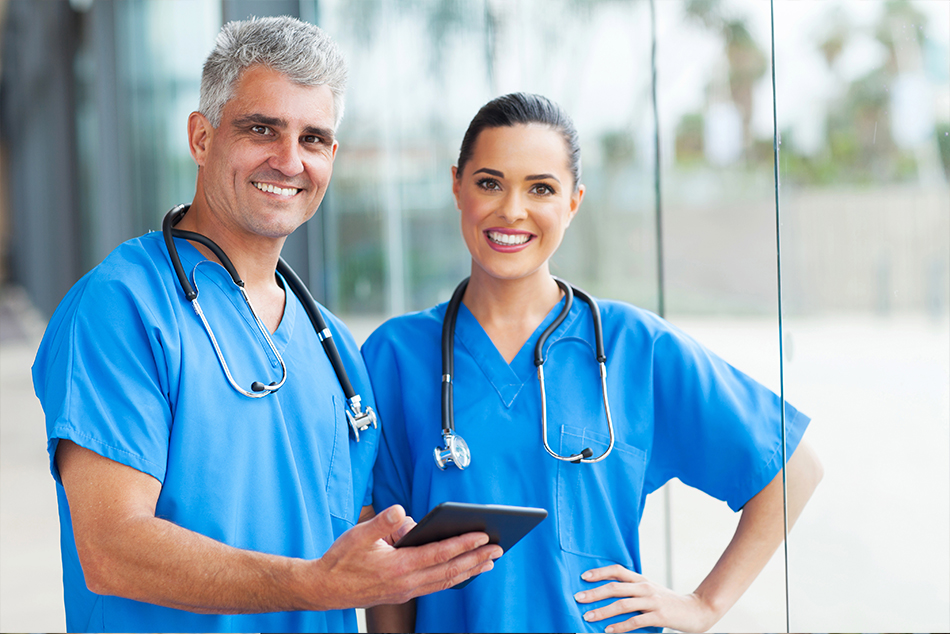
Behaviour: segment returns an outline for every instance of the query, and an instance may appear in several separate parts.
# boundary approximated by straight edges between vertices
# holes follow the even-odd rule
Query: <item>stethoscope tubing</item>
[[[228,381],[235,390],[250,398],[261,398],[278,390],[287,380],[286,365],[264,325],[253,308],[245,289],[245,285],[226,253],[211,239],[199,233],[176,229],[174,225],[188,209],[187,205],[181,204],[172,208],[164,217],[162,227],[165,244],[182,291],[204,326]],[[233,378],[211,328],[198,302],[198,292],[189,280],[184,270],[174,241],[176,237],[199,242],[211,250],[231,277],[245,301],[261,333],[281,366],[282,374],[280,381],[266,385],[260,382],[253,382],[251,392],[241,388]],[[359,433],[371,425],[375,428],[378,422],[371,407],[362,408],[360,395],[353,388],[331,333],[314,298],[300,278],[283,258],[278,258],[277,270],[301,303],[325,351],[346,398],[347,404],[346,414],[348,422],[359,442]]]
[[[541,334],[535,348],[535,365],[537,365],[541,400],[542,434],[543,446],[549,455],[561,461],[589,464],[602,461],[611,453],[615,443],[615,432],[608,399],[605,347],[599,306],[592,296],[558,278],[553,278],[565,295],[564,307],[556,318]],[[606,450],[595,458],[589,448],[570,456],[563,456],[551,449],[547,439],[547,403],[543,368],[544,364],[544,344],[563,322],[571,310],[575,294],[588,304],[592,317],[595,342],[595,354],[599,369],[602,395],[607,421],[609,440]],[[454,336],[457,315],[470,278],[466,278],[456,288],[448,305],[443,319],[442,340],[442,393],[441,397],[442,435],[447,448],[437,447],[435,451],[436,462],[440,469],[444,469],[446,463],[451,462],[454,455],[450,450],[453,443],[461,442],[466,451],[463,464],[455,463],[458,467],[464,469],[471,459],[467,446],[455,432],[453,383],[454,377]]]

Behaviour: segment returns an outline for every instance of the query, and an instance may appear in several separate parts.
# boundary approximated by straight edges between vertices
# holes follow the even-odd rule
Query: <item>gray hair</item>
[[[224,105],[233,97],[236,84],[244,70],[255,65],[262,65],[282,73],[295,83],[306,86],[327,85],[332,92],[335,118],[334,127],[338,128],[344,112],[344,96],[347,77],[347,67],[344,57],[330,37],[319,27],[288,16],[258,18],[229,22],[223,26],[217,37],[215,45],[204,64],[200,91],[199,112],[205,116],[215,128],[219,126]]]

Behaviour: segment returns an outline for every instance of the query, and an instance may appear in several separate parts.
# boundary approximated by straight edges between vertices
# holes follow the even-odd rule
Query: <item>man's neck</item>
[[[195,200],[176,226],[176,228],[195,232],[204,235],[216,243],[224,252],[229,259],[248,289],[263,289],[276,286],[275,270],[285,238],[271,238],[254,235],[225,223],[196,196]],[[210,249],[199,243],[192,243],[208,259],[218,261]]]

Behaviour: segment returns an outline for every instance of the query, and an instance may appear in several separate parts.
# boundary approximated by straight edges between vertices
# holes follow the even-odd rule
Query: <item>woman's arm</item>
[[[722,618],[748,588],[768,562],[784,538],[783,488],[782,471],[744,506],[735,534],[715,566],[694,592],[688,595],[679,594],[619,565],[590,570],[582,576],[588,582],[612,581],[594,589],[577,593],[574,598],[582,604],[615,597],[621,598],[610,605],[585,613],[585,620],[596,621],[626,613],[641,612],[627,620],[607,627],[606,632],[624,632],[646,627],[666,627],[682,631],[706,631]],[[788,497],[788,524],[791,529],[822,477],[823,470],[817,455],[803,440],[786,465]]]
[[[415,632],[416,600],[414,599],[399,605],[380,605],[367,609],[366,613],[367,631],[371,633],[381,632],[402,633],[408,633]]]

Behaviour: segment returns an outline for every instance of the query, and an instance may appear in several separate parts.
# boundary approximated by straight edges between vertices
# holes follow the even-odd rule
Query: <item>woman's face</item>
[[[583,185],[575,191],[566,142],[560,133],[544,125],[532,124],[486,129],[479,134],[469,161],[465,164],[461,175],[453,168],[453,190],[461,216],[462,234],[473,259],[473,276],[481,271],[496,279],[521,279],[537,273],[548,274],[548,261],[560,244],[565,231],[576,213],[584,194]]]

